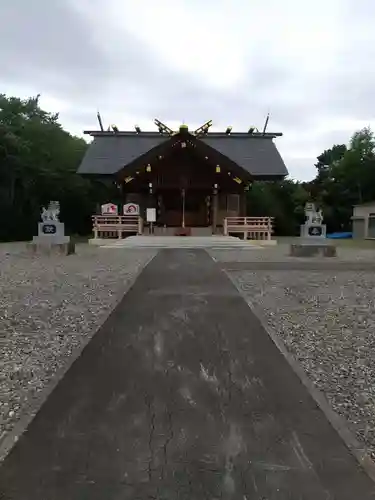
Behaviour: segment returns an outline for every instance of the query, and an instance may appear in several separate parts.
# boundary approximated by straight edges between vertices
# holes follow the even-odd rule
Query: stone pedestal
[[[290,246],[290,255],[296,257],[313,257],[317,256],[324,257],[336,257],[336,247],[329,242],[327,242],[326,235],[326,225],[322,223],[323,221],[323,214],[321,210],[317,211],[314,203],[306,203],[305,212],[306,220],[304,224],[300,226],[300,240]]]
[[[290,249],[290,255],[294,257],[336,257],[337,254],[336,247],[333,245],[324,241],[314,241],[308,240],[306,241],[302,241],[297,243],[291,244]]]
[[[306,222],[306,223],[300,226],[300,236],[303,238],[326,238],[326,225],[322,224]]]
[[[29,251],[34,254],[41,253],[39,254],[51,255],[55,254],[60,255],[69,255],[75,253],[75,243],[70,240],[70,237],[65,235],[64,228],[64,223],[55,220],[51,221],[40,222],[38,225],[38,236],[34,236],[32,241],[27,246]]]
[[[26,245],[30,253],[34,254],[49,255],[69,255],[75,253],[75,243],[71,241],[67,243],[55,243],[49,244],[44,242],[42,243],[37,243],[31,242]]]

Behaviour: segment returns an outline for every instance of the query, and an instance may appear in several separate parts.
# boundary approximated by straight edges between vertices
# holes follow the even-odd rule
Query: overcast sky
[[[231,125],[234,131],[246,131],[251,124],[262,128],[267,111],[272,112],[268,130],[285,133],[276,142],[292,178],[309,181],[314,175],[315,157],[334,143],[347,143],[354,130],[375,123],[375,0],[81,0],[0,0],[0,93],[23,97],[41,94],[41,104],[46,110],[59,111],[61,124],[72,133],[81,135],[83,129],[97,129],[96,110],[100,110],[105,126],[114,123],[121,129],[131,129],[138,123],[143,129],[156,130],[152,119],[158,118],[173,128],[183,121],[193,128],[212,118],[216,131]]]

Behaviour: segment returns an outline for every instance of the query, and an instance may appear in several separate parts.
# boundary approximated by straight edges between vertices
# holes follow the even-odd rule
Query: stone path
[[[148,499],[229,499],[298,500],[375,498],[374,484],[359,466],[227,277],[203,250],[163,250],[144,270],[133,287],[84,351],[52,394],[0,469],[0,498],[17,500]]]

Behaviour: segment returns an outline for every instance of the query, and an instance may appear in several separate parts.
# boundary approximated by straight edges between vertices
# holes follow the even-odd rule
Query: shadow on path
[[[349,500],[374,498],[374,485],[354,459],[227,277],[203,250],[166,250],[160,252],[142,273],[133,287],[64,377],[0,468],[0,498],[18,500],[197,499],[270,499],[311,500],[330,499]]]

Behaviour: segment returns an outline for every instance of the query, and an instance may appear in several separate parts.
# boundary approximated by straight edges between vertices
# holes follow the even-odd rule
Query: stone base
[[[314,257],[318,256],[325,257],[336,257],[337,254],[335,246],[329,244],[305,243],[300,243],[298,244],[291,244],[290,249],[290,255],[296,257]]]
[[[116,238],[92,238],[88,240],[88,244],[91,245],[101,246],[106,245],[110,243],[113,243],[121,241],[120,239]]]
[[[246,241],[249,243],[259,246],[265,246],[263,247],[270,246],[274,246],[278,245],[277,240],[269,240],[247,239]]]
[[[300,237],[305,238],[326,238],[326,225],[324,224],[306,223],[300,226]],[[318,234],[315,234],[317,230]]]
[[[27,244],[27,248],[29,252],[35,255],[70,255],[75,253],[75,243],[72,241],[65,243],[48,244],[42,243],[37,243],[31,242]]]
[[[70,241],[70,236],[60,235],[39,235],[33,237],[32,243],[38,245],[47,245],[47,246],[51,245],[68,244]]]
[[[184,228],[181,227],[176,229],[174,234],[176,235],[174,236],[191,236],[191,229],[190,227]]]

